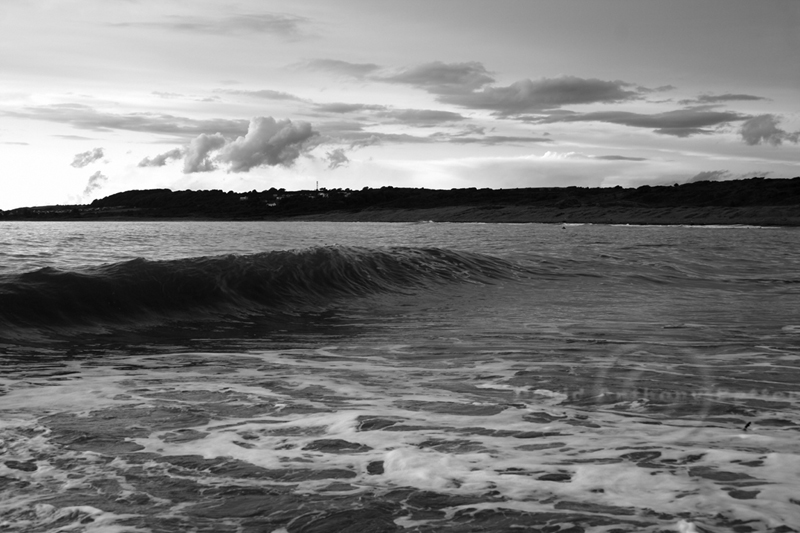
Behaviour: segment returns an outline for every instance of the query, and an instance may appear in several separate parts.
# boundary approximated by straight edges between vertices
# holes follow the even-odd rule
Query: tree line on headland
[[[220,190],[174,191],[167,189],[133,190],[114,194],[85,205],[29,207],[0,212],[0,220],[135,219],[307,220],[403,220],[543,222],[680,223],[716,223],[800,225],[800,176],[792,179],[774,179],[758,178],[724,181],[700,181],[670,186],[653,186],[600,188],[564,187],[504,189],[472,188],[444,190],[394,187],[289,191],[279,189],[245,192],[224,192]]]

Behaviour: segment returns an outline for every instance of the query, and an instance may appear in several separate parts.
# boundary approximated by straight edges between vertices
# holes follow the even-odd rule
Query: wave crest
[[[164,261],[139,259],[70,271],[46,268],[25,273],[0,277],[0,327],[50,327],[86,324],[101,324],[172,318],[197,318],[205,315],[293,313],[308,307],[324,305],[338,298],[388,292],[399,292],[441,283],[460,282],[484,283],[514,277],[521,269],[510,262],[485,255],[434,248],[394,248],[376,249],[336,246],[243,255],[210,256]]]

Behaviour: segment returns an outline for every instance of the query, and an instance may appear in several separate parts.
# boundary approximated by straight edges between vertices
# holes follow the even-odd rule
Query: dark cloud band
[[[655,114],[643,114],[619,111],[608,111],[602,112],[557,114],[533,121],[541,123],[594,122],[602,122],[634,127],[653,129],[656,133],[681,137],[712,132],[703,128],[722,125],[735,121],[745,120],[750,116],[732,112],[724,112],[693,108],[684,109]]]

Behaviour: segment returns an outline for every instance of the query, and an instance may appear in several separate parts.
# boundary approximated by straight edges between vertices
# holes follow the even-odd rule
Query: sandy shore
[[[644,208],[640,207],[575,207],[567,208],[524,206],[461,206],[419,209],[367,209],[356,212],[334,212],[294,217],[290,220],[353,222],[415,222],[422,221],[445,222],[527,223],[568,223],[702,225],[747,225],[800,226],[800,206],[705,207]]]

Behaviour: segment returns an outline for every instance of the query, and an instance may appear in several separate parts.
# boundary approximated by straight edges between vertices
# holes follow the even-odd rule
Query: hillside
[[[361,190],[338,189],[311,191],[288,191],[277,189],[239,193],[217,190],[195,191],[172,191],[168,189],[135,190],[119,193],[94,201],[89,205],[32,207],[0,212],[0,220],[45,219],[224,219],[391,221],[435,220],[439,221],[526,222],[664,223],[800,225],[800,176],[792,179],[773,179],[757,178],[727,181],[703,181],[671,186],[644,186],[636,188],[589,188],[459,189],[445,190],[385,187],[378,189],[365,188]]]

